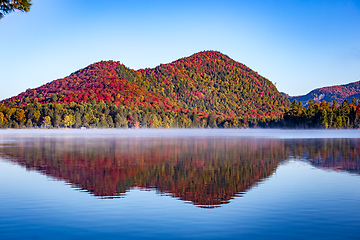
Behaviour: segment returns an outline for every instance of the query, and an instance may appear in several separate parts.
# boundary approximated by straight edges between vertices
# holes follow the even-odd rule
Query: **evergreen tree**
[[[32,123],[31,119],[28,119],[25,126],[27,127],[25,128],[32,128],[33,127],[33,123]]]
[[[114,124],[113,119],[111,116],[112,115],[108,115],[106,118],[107,124],[109,127],[114,128]]]
[[[82,122],[80,113],[78,112],[76,112],[75,115],[75,126],[74,124],[75,128],[80,128],[82,126]]]

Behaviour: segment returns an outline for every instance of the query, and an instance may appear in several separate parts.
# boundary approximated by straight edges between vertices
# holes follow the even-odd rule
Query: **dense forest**
[[[78,103],[72,102],[68,104],[49,103],[45,104],[35,103],[19,107],[7,107],[4,105],[0,105],[0,128],[79,128],[83,127],[88,128],[218,128],[235,128],[248,127],[257,124],[256,119],[252,119],[246,122],[243,118],[226,118],[213,114],[209,114],[182,109],[177,111],[153,107],[145,107],[133,108],[126,106],[119,107],[114,104],[106,104],[102,101],[98,102],[93,101],[89,103]]]
[[[29,89],[18,95],[0,102],[0,128],[154,128],[228,128],[261,127],[314,128],[359,128],[359,104],[345,100],[340,106],[334,101],[332,105],[326,102],[308,101],[306,109],[300,102],[294,100],[291,105],[287,98],[277,91],[276,87],[268,80],[244,65],[235,61],[223,54],[213,51],[204,51],[168,64],[162,64],[152,69],[141,69],[137,71],[128,68],[119,62],[111,61],[101,61],[79,70],[64,78],[53,81],[34,89]]]
[[[280,127],[293,128],[333,128],[337,129],[344,128],[360,128],[360,100],[356,101],[354,97],[351,102],[348,102],[346,98],[340,105],[335,101],[331,104],[323,100],[320,104],[314,101],[315,100],[310,100],[307,107],[303,107],[301,102],[293,101],[289,109],[285,111],[283,119],[274,124]]]
[[[308,107],[303,107],[301,102],[294,100],[290,107],[285,107],[283,117],[269,120],[256,118],[249,118],[245,119],[241,117],[224,118],[213,113],[209,114],[202,112],[188,110],[180,107],[176,109],[151,106],[141,106],[137,108],[133,108],[126,106],[119,107],[114,104],[107,104],[103,101],[97,102],[95,101],[78,103],[72,102],[68,104],[52,103],[41,104],[39,103],[33,103],[18,107],[14,106],[6,107],[4,104],[0,105],[0,128],[79,128],[83,127],[88,128],[233,128],[256,127],[295,128],[360,128],[360,101],[356,102],[354,98],[350,103],[346,99],[339,105],[334,101],[331,105],[323,100],[320,104],[314,101],[309,101]]]

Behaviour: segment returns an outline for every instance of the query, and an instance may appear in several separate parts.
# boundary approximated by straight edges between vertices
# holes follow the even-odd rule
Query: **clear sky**
[[[101,60],[116,60],[133,69],[154,67],[162,63],[167,63],[203,50],[217,50],[246,65],[276,84],[278,90],[293,95],[305,94],[315,88],[332,85],[343,84],[360,80],[360,0],[337,1],[327,0],[269,0],[207,1],[185,0],[180,1],[118,0],[33,0],[33,5],[29,13],[11,13],[0,20],[0,99],[11,97],[29,88],[34,88],[58,78],[62,78],[79,69]]]

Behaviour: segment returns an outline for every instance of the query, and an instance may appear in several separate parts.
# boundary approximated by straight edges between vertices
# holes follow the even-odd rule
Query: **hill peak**
[[[182,58],[167,64],[162,64],[153,69],[142,69],[138,71],[144,76],[139,80],[134,80],[136,83],[159,94],[167,97],[171,100],[178,103],[182,107],[190,110],[196,107],[198,110],[206,112],[212,111],[224,114],[225,117],[230,117],[241,116],[245,118],[252,118],[276,116],[281,116],[280,106],[286,106],[288,103],[288,99],[281,95],[273,84],[268,80],[246,66],[217,51],[202,51],[187,57]]]

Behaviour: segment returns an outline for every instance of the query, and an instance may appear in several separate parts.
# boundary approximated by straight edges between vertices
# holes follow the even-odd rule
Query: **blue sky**
[[[217,50],[246,65],[276,84],[278,90],[293,95],[305,94],[315,88],[332,85],[343,84],[360,80],[360,0],[338,1],[305,1],[262,0],[246,1],[195,1],[154,1],[130,0],[126,1],[64,0],[33,0],[33,5],[29,13],[11,13],[0,20],[0,44],[1,48],[0,61],[0,99],[11,97],[29,88],[34,88],[56,79],[64,77],[77,70],[100,60],[116,60],[133,69],[154,67],[162,63],[167,63],[203,50]]]

